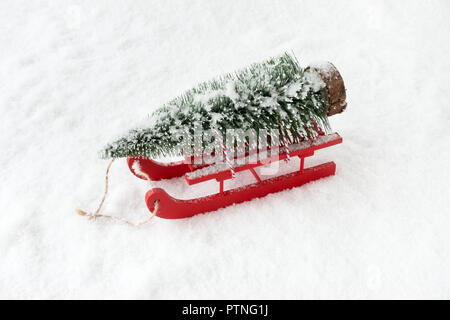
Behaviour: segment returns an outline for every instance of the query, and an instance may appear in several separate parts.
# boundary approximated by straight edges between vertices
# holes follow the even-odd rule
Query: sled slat
[[[329,135],[320,136],[312,141],[306,141],[296,144],[291,144],[289,147],[290,153],[290,157],[299,156],[301,159],[301,166],[300,171],[303,172],[304,158],[313,155],[315,150],[317,150],[341,143],[342,139],[337,132]],[[224,163],[217,164],[198,169],[192,172],[189,172],[184,175],[186,180],[189,185],[197,184],[206,181],[214,179],[220,180],[224,180],[232,178],[229,166]],[[241,165],[235,164],[233,168],[235,172],[238,172],[246,170],[254,170],[254,168],[274,162],[283,160],[287,158],[287,153],[280,153],[280,154],[262,159],[252,163],[248,163],[249,157],[242,159],[245,164]]]

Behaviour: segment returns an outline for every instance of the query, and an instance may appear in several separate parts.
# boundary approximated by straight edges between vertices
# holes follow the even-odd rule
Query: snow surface
[[[0,108],[0,180],[0,298],[450,298],[450,182],[449,91],[450,75],[450,3],[446,1],[163,1],[4,1],[0,1]],[[104,143],[147,116],[156,107],[199,82],[292,49],[304,67],[309,61],[324,60],[333,62],[344,77],[349,106],[344,113],[330,118],[332,128],[343,136],[344,143],[321,151],[306,165],[332,160],[338,165],[336,176],[264,198],[181,221],[155,220],[139,229],[108,220],[91,220],[73,213],[76,207],[94,211],[103,193],[105,162],[96,157]],[[124,160],[114,163],[104,212],[140,221],[149,214],[143,200],[148,183],[131,175]],[[215,182],[188,187],[183,178],[155,183],[176,197],[189,198],[219,189]],[[251,179],[250,172],[237,177]]]

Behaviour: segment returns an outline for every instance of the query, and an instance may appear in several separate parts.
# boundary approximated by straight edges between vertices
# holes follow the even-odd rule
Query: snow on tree
[[[302,68],[294,56],[287,53],[255,64],[243,69],[200,84],[165,104],[152,114],[149,126],[130,130],[126,135],[106,145],[101,154],[102,158],[135,157],[139,156],[153,158],[170,155],[181,155],[183,135],[177,134],[181,132],[188,133],[193,136],[196,130],[216,130],[226,137],[226,129],[241,129],[245,131],[251,129],[258,131],[262,129],[269,130],[273,129],[284,130],[288,143],[294,143],[317,136],[316,126],[324,131],[328,131],[329,125],[327,116],[330,106],[326,85],[321,76],[311,68]]]

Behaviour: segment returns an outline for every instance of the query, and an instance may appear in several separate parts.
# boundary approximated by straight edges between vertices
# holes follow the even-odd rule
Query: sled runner
[[[147,206],[152,213],[155,208],[155,202],[158,202],[157,216],[162,218],[173,219],[185,218],[215,210],[235,204],[266,196],[266,195],[299,186],[309,182],[335,174],[336,166],[334,162],[329,162],[304,169],[305,158],[313,156],[315,151],[341,143],[343,139],[336,133],[325,135],[323,133],[313,140],[308,140],[288,146],[289,154],[281,148],[279,154],[259,157],[258,161],[252,162],[244,160],[242,165],[233,164],[232,167],[223,164],[199,165],[191,164],[191,159],[165,164],[149,159],[137,158],[128,158],[127,163],[132,173],[142,179],[158,180],[184,176],[187,183],[191,185],[215,179],[219,184],[219,193],[199,198],[187,200],[176,199],[167,194],[162,188],[151,188],[147,193],[145,199]],[[285,160],[290,157],[299,157],[300,161],[299,170],[294,172],[263,180],[254,169],[274,162]],[[237,173],[248,169],[255,178],[256,182],[236,189],[224,190],[224,181],[233,178],[233,171]],[[246,158],[252,156],[247,154]]]

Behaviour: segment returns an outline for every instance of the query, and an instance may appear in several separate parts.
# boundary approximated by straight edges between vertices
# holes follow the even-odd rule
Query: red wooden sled
[[[313,155],[316,150],[321,149],[341,143],[342,139],[338,133],[322,135],[313,140],[309,140],[296,144],[289,145],[289,157],[299,156],[300,160],[300,166],[298,171],[263,180],[259,177],[254,168],[278,161],[286,159],[288,155],[282,152],[278,155],[261,159],[256,162],[233,167],[235,172],[249,170],[255,178],[255,183],[231,190],[224,190],[224,181],[233,178],[230,168],[222,164],[216,165],[192,165],[187,161],[174,162],[167,164],[160,163],[150,159],[134,158],[128,158],[127,163],[133,174],[142,179],[146,179],[145,175],[152,180],[168,179],[184,175],[187,183],[191,185],[210,180],[216,179],[221,187],[219,193],[199,198],[188,200],[181,200],[173,198],[160,188],[154,188],[148,191],[145,198],[149,210],[153,213],[155,201],[159,200],[158,209],[156,215],[161,218],[172,219],[186,218],[201,213],[212,211],[235,204],[265,196],[268,194],[299,186],[312,181],[335,174],[336,166],[334,162],[329,162],[308,168],[304,168],[304,159]]]

